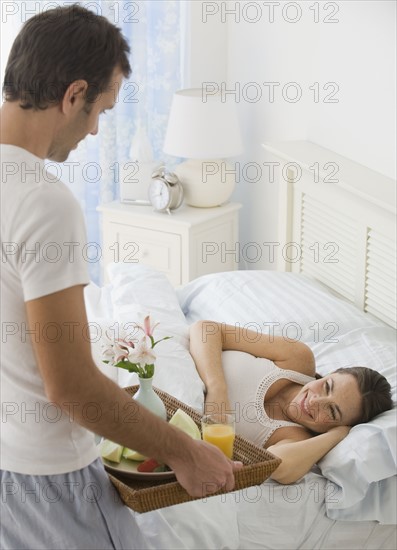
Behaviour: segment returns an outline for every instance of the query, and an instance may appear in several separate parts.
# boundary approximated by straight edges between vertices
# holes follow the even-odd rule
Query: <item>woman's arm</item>
[[[351,428],[348,426],[338,426],[331,429],[327,432],[313,437],[307,436],[308,438],[300,441],[288,440],[283,440],[267,449],[272,453],[282,459],[282,463],[273,473],[271,477],[280,483],[285,484],[294,483],[306,474],[311,468],[315,464],[335,446],[347,436]]]
[[[208,413],[214,412],[221,412],[218,407],[223,407],[224,412],[230,408],[227,388],[222,366],[222,336],[217,323],[209,321],[200,321],[193,324],[190,328],[190,352],[195,362],[197,370],[206,387],[205,411]],[[207,329],[212,333],[207,335]]]
[[[280,368],[297,371],[310,376],[315,376],[315,362],[313,354],[309,347],[301,342],[271,335],[266,332],[261,333],[245,329],[238,324],[234,326],[212,321],[198,321],[191,326],[191,353],[196,362],[196,355],[200,364],[196,365],[201,377],[208,388],[206,380],[209,376],[211,383],[219,383],[222,376],[221,355],[222,350],[232,350],[245,352],[258,357],[266,358],[274,362]],[[215,372],[211,372],[213,363]]]

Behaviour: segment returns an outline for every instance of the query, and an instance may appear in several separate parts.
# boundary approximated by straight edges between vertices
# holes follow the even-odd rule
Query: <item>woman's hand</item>
[[[204,414],[221,413],[225,413],[232,412],[230,406],[228,395],[226,391],[214,391],[213,389],[209,388],[206,394],[204,408]]]
[[[332,432],[335,435],[340,438],[339,441],[342,441],[349,433],[352,428],[352,426],[336,426],[338,427],[334,427],[329,430],[328,429],[328,433]]]

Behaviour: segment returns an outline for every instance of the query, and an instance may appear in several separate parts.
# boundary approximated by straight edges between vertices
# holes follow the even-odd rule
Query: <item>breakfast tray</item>
[[[191,497],[181,485],[173,479],[159,480],[154,481],[131,479],[114,472],[108,476],[118,491],[123,502],[134,511],[141,513],[147,512],[157,509],[196,500],[203,497]],[[234,445],[234,454],[233,459],[242,462],[245,466],[240,470],[235,472],[235,486],[233,491],[260,484],[268,478],[282,461],[266,450],[258,447],[242,437],[236,435]],[[153,388],[161,398],[167,410],[167,416],[169,420],[179,407],[195,421],[201,432],[201,415],[192,408],[159,389]],[[132,397],[138,389],[139,385],[124,388]],[[223,489],[209,495],[214,496],[228,492]]]

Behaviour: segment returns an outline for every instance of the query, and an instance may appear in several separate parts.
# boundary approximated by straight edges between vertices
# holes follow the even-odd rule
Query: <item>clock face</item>
[[[149,190],[149,198],[152,204],[156,210],[163,210],[168,208],[170,204],[170,190],[167,184],[163,181],[159,179],[154,179],[150,185]]]

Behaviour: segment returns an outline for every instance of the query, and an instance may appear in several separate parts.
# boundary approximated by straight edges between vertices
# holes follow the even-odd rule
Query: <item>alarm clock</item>
[[[148,197],[155,211],[162,212],[169,212],[180,207],[183,201],[183,188],[176,174],[172,173],[166,173],[163,166],[159,169],[154,171],[152,175],[152,179],[148,191]]]

